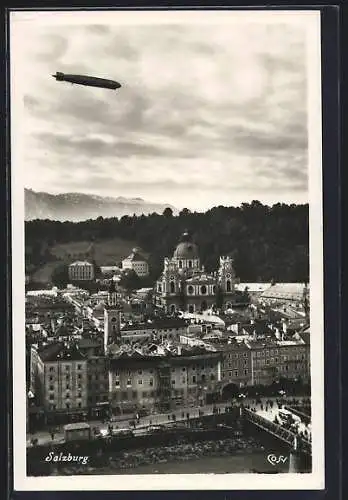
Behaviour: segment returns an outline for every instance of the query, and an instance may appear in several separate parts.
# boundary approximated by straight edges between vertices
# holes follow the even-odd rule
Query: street
[[[174,422],[173,415],[175,415],[175,421],[178,422],[187,421],[187,414],[189,414],[189,418],[195,418],[199,417],[199,412],[203,412],[204,415],[212,415],[214,406],[223,414],[225,411],[226,406],[230,406],[232,402],[223,402],[212,405],[207,405],[203,407],[187,407],[160,414],[152,414],[148,416],[139,418],[138,422],[135,422],[135,427],[131,427],[129,423],[134,420],[134,415],[116,417],[110,422],[105,422],[98,420],[88,422],[91,427],[93,434],[93,427],[97,428],[102,433],[107,432],[110,424],[114,430],[132,430],[134,434],[138,435],[146,433],[146,428],[152,425],[162,425]],[[279,419],[279,409],[276,403],[276,398],[264,398],[257,404],[254,399],[248,399],[246,398],[241,401],[245,405],[250,405],[251,408],[255,408],[257,414],[273,422],[276,415]],[[52,443],[60,443],[64,441],[64,433],[63,426],[59,426],[59,432],[55,432],[53,440],[49,431],[40,431],[33,434],[27,434],[27,447],[32,446],[31,442],[33,438],[37,438],[37,445],[42,445]],[[306,430],[310,432],[308,428],[305,424],[301,423],[299,430]],[[267,401],[273,401],[273,408],[267,405]]]

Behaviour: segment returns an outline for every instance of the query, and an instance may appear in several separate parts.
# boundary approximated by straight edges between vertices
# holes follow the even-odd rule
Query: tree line
[[[175,217],[169,207],[161,214],[153,213],[149,215],[108,218],[99,217],[96,219],[79,222],[43,220],[27,221],[25,225],[26,237],[26,268],[30,270],[54,259],[49,250],[55,244],[76,241],[100,241],[116,237],[137,242],[138,246],[148,253],[152,279],[156,279],[162,271],[164,257],[172,255],[182,233],[187,230],[191,233],[193,241],[199,246],[201,262],[209,273],[218,267],[219,256],[230,255],[234,258],[236,274],[243,281],[307,282],[309,277],[309,231],[308,204],[298,205],[276,204],[271,207],[256,201],[236,207],[217,206],[205,212],[192,212],[185,208]]]

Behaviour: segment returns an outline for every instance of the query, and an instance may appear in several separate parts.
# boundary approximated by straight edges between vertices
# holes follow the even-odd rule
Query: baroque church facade
[[[191,241],[189,234],[185,231],[171,258],[165,258],[163,271],[156,284],[155,304],[169,314],[180,310],[191,313],[200,312],[215,306],[223,310],[231,308],[235,292],[235,286],[238,281],[235,274],[232,257],[220,257],[218,271],[211,273],[207,273],[201,264],[197,245]]]

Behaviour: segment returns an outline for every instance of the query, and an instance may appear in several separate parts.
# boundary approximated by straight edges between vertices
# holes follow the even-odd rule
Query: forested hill
[[[208,272],[217,269],[219,255],[233,255],[236,271],[242,281],[303,281],[308,281],[309,267],[309,250],[308,205],[293,205],[277,204],[269,207],[255,201],[250,204],[244,204],[240,207],[216,207],[204,213],[191,212],[184,208],[178,216],[173,216],[171,209],[166,209],[161,216],[155,213],[145,216],[125,216],[120,219],[114,218],[100,218],[78,222],[59,222],[48,220],[36,220],[26,222],[26,260],[27,264],[39,254],[49,256],[49,250],[53,245],[78,241],[100,241],[116,237],[120,239],[134,241],[148,254],[153,277],[158,276],[162,269],[164,256],[171,256],[182,232],[187,228],[199,247],[201,260]]]

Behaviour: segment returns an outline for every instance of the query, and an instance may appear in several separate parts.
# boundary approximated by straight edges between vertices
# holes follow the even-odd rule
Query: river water
[[[254,471],[266,473],[274,472],[287,473],[289,457],[287,459],[285,463],[273,467],[267,460],[268,453],[264,451],[256,451],[251,453],[240,453],[227,457],[204,457],[197,459],[193,459],[186,461],[171,461],[164,463],[159,463],[139,466],[135,468],[122,470],[118,469],[116,470],[111,467],[106,467],[89,471],[89,474],[107,475],[114,474],[195,474],[217,473],[221,474],[228,473],[249,473]]]

